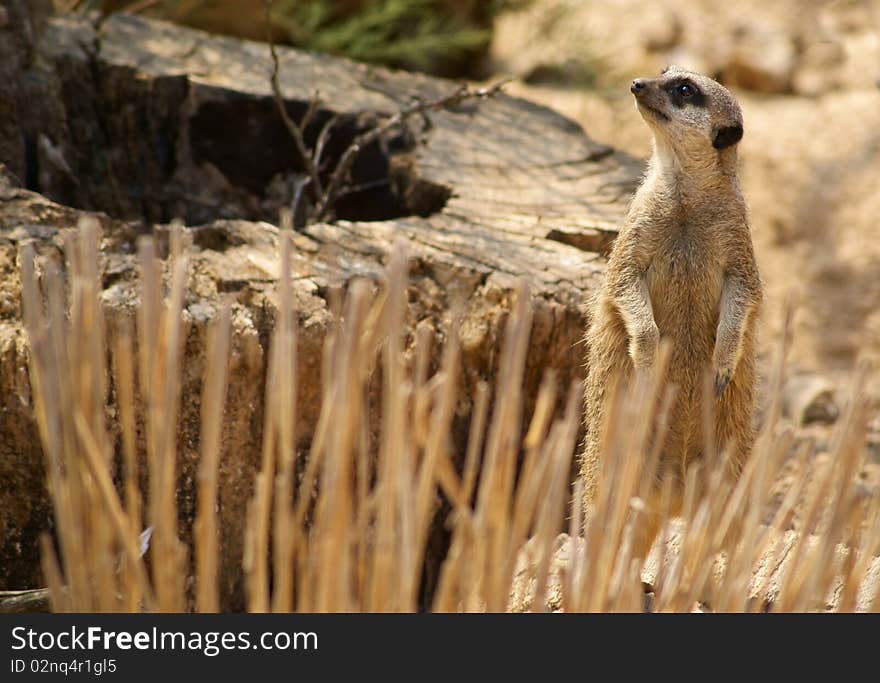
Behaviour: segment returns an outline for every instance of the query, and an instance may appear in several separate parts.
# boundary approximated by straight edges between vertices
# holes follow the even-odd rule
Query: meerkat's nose
[[[636,79],[632,82],[630,90],[634,94],[638,94],[646,88],[646,84],[644,79]]]

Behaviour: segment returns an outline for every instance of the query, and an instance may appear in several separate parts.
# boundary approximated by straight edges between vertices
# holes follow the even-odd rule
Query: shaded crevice
[[[552,229],[546,234],[546,239],[554,241],[571,246],[583,251],[601,254],[607,256],[617,236],[617,232],[605,231],[598,229],[588,232],[568,232],[556,229]]]
[[[252,214],[236,216],[249,219],[274,220],[280,208],[291,201],[296,183],[306,172],[295,144],[277,112],[276,102],[271,98],[258,99],[226,93],[222,99],[200,104],[190,120],[189,133],[193,164],[200,168],[210,165],[235,187],[246,191],[259,205]],[[334,208],[336,218],[352,221],[380,221],[415,215],[424,217],[442,210],[451,194],[450,189],[419,178],[408,154],[416,145],[411,135],[398,133],[364,147],[352,165],[347,189],[339,196]],[[315,149],[323,129],[330,124],[318,171],[325,188],[339,160],[356,137],[378,125],[379,116],[370,112],[340,115],[328,109],[318,108],[304,132],[304,142],[309,149]],[[287,112],[293,121],[301,121],[306,114],[310,103],[303,101],[285,101]]]
[[[272,97],[260,97],[193,84],[184,75],[145,79],[134,68],[100,66],[93,58],[87,65],[78,60],[62,60],[56,66],[61,82],[60,120],[51,122],[51,129],[42,132],[57,149],[71,172],[62,171],[46,157],[36,133],[25,139],[27,187],[68,206],[105,213],[116,218],[162,224],[179,217],[191,226],[226,219],[276,221],[280,208],[291,206],[297,184],[305,175],[302,161]],[[420,178],[411,154],[417,144],[415,136],[405,129],[364,147],[351,167],[349,182],[334,204],[334,218],[352,221],[379,221],[411,216],[427,217],[442,210],[451,195],[451,189]],[[321,106],[304,131],[305,144],[313,150],[324,127],[333,120],[322,155],[319,172],[325,185],[341,157],[356,137],[381,122],[381,115],[371,112],[340,114]],[[292,121],[302,121],[310,102],[287,99],[285,104]]]
[[[37,152],[37,145],[35,136],[28,131],[22,131],[22,139],[23,143],[25,172],[24,174],[25,188],[32,191],[39,192],[39,158]]]

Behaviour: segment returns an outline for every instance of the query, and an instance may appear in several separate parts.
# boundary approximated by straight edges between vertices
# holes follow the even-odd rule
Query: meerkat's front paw
[[[653,366],[658,351],[660,334],[656,324],[652,321],[649,327],[647,326],[631,337],[629,351],[635,367],[638,368],[649,368]]]
[[[714,390],[716,398],[720,398],[722,396],[730,382],[732,375],[732,371],[728,370],[716,369],[714,377]]]

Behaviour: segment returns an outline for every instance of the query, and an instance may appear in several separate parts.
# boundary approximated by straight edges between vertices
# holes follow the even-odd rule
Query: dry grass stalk
[[[880,504],[861,495],[854,484],[864,459],[867,416],[863,375],[858,375],[825,463],[810,457],[808,445],[797,449],[798,477],[773,505],[774,487],[794,449],[792,433],[779,426],[779,401],[784,373],[783,353],[775,365],[768,412],[752,458],[737,481],[729,479],[724,453],[711,453],[684,474],[682,491],[656,483],[660,451],[673,390],[662,381],[669,350],[664,348],[655,372],[636,377],[632,385],[614,387],[598,499],[589,520],[581,518],[582,486],[569,491],[568,476],[581,414],[579,386],[570,388],[561,415],[556,410],[559,388],[552,374],[545,378],[526,426],[522,390],[532,313],[526,286],[521,287],[506,326],[496,386],[477,384],[461,476],[453,468],[452,420],[459,402],[460,348],[452,324],[435,374],[429,361],[433,335],[424,328],[415,330],[414,352],[408,361],[405,317],[408,261],[405,247],[395,246],[384,283],[355,280],[333,308],[337,316],[325,343],[321,409],[308,453],[297,453],[297,321],[290,278],[290,215],[282,217],[278,311],[270,348],[262,462],[248,514],[244,568],[250,611],[411,611],[419,609],[427,541],[440,499],[450,501],[451,543],[429,608],[438,611],[504,611],[519,594],[528,610],[562,607],[567,611],[642,611],[644,601],[641,578],[646,560],[638,540],[648,524],[660,529],[661,550],[675,538],[678,550],[660,562],[653,581],[657,611],[689,611],[698,601],[720,611],[748,611],[767,607],[782,611],[825,610],[828,594],[837,594],[837,609],[876,608],[878,601],[863,582],[880,547]],[[56,611],[222,609],[217,585],[220,534],[216,511],[230,336],[230,309],[222,308],[210,332],[203,395],[193,604],[185,598],[186,552],[178,537],[175,472],[182,310],[187,268],[180,227],[172,228],[168,299],[162,299],[163,272],[150,239],[140,243],[142,293],[135,340],[125,322],[113,326],[111,374],[118,410],[122,470],[120,493],[115,488],[115,444],[106,419],[108,372],[100,284],[98,225],[85,221],[67,249],[67,292],[58,266],[26,249],[22,256],[24,314],[31,347],[31,379],[57,525],[57,543],[42,539],[44,572]],[[143,503],[139,491],[137,418],[143,425],[149,487]],[[144,516],[153,533],[149,573],[138,543]],[[518,590],[524,547],[529,539],[531,584]],[[571,539],[564,568],[560,569],[558,534],[567,525]],[[377,394],[382,418],[377,442],[369,416]]]
[[[230,308],[225,304],[209,333],[207,345],[207,365],[213,372],[207,373],[203,387],[201,408],[202,412],[201,459],[198,475],[198,508],[195,526],[197,609],[201,612],[216,612],[220,610],[218,579],[219,533],[216,510],[220,450],[226,389],[230,336]]]

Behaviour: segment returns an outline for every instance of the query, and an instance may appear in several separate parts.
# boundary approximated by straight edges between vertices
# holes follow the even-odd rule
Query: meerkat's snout
[[[656,79],[637,78],[631,83],[630,90],[635,97],[637,108],[648,123],[662,123],[669,122],[671,117],[667,107],[666,97],[661,88],[657,88]]]

